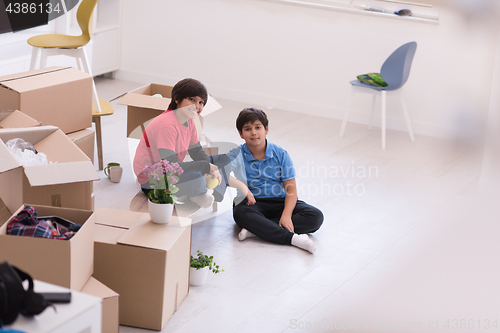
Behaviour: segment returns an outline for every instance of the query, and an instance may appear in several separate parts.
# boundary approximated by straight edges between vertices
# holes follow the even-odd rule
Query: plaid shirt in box
[[[53,222],[42,220],[38,220],[36,208],[27,205],[22,211],[8,222],[7,230],[7,234],[21,236],[38,237],[54,239],[69,239],[74,235],[74,231],[68,232],[65,231],[61,232],[58,228],[54,227]]]

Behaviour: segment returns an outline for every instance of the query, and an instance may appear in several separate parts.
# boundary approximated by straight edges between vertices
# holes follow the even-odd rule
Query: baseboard
[[[303,101],[277,97],[253,92],[244,91],[224,86],[212,86],[210,88],[210,94],[216,97],[240,102],[244,103],[248,103],[248,106],[261,107],[265,110],[269,108],[273,108],[287,110],[299,113],[339,120],[343,120],[344,108],[321,105]],[[178,81],[175,78],[155,75],[125,70],[118,70],[114,76],[118,79],[144,84],[153,83],[173,85]],[[412,121],[413,132],[416,134],[441,138],[449,138],[450,130],[427,123]],[[387,129],[407,132],[407,127],[404,119],[388,117],[386,123]],[[370,114],[354,111],[352,111],[349,116],[348,122],[367,125],[370,119]],[[374,116],[374,127],[380,127],[381,120],[380,117]]]

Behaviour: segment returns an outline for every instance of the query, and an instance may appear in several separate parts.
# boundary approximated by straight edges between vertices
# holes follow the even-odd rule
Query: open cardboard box
[[[119,96],[114,99],[119,99],[118,104],[123,105],[127,105],[127,137],[132,138],[140,139],[145,128],[151,120],[162,113],[167,110],[171,100],[172,86],[157,84],[148,84]],[[221,106],[214,98],[209,95],[208,100],[201,114],[195,121],[199,138],[203,133],[203,117],[221,108]],[[155,97],[154,94],[160,94],[164,97]]]
[[[99,208],[93,215],[96,226],[94,250],[94,277],[119,294],[120,324],[130,326],[156,330],[161,330],[184,299],[188,293],[191,238],[191,219],[173,216],[170,222],[164,226],[151,222],[149,214],[103,208]]]
[[[119,295],[111,289],[93,277],[91,277],[82,289],[81,292],[87,294],[101,298],[102,298],[102,333],[119,333]]]
[[[26,202],[49,206],[55,206],[90,210],[92,206],[92,182],[100,179],[89,158],[60,130],[53,126],[37,126],[37,127],[14,129],[0,129],[0,197],[9,210],[13,211]],[[36,150],[47,154],[48,165],[22,166],[10,151],[5,144],[9,140],[15,138],[21,138],[28,142],[32,143]]]
[[[0,227],[0,262],[7,261],[11,264],[28,273],[35,279],[80,291],[89,279],[93,271],[93,242],[95,225],[91,217],[92,211],[37,205],[31,205],[37,209],[38,216],[58,216],[83,225],[70,240],[63,240],[7,235],[7,222]],[[22,206],[12,213],[11,217],[16,216],[26,205]]]
[[[132,164],[139,141],[146,127],[150,121],[167,110],[171,100],[172,86],[151,83],[123,94],[113,99],[118,100],[118,104],[127,106],[127,133],[129,149]],[[208,100],[201,114],[195,120],[197,132],[201,144],[207,155],[214,155],[218,154],[218,148],[209,144],[203,134],[203,117],[215,111],[219,110],[221,106],[214,98],[209,95]],[[155,97],[154,94],[160,94],[164,97]],[[185,161],[190,160],[188,155]]]
[[[14,128],[27,127],[38,126],[42,124],[38,121],[18,110],[13,111],[0,111],[0,129],[5,128]]]
[[[92,86],[93,78],[88,74],[71,67],[50,67],[42,69],[14,74],[0,77],[0,111],[13,110],[19,110],[39,121],[44,125],[53,125],[59,127],[65,134],[87,128],[92,126]]]
[[[78,146],[89,158],[92,163],[94,162],[95,130],[90,128],[67,134],[68,138]]]

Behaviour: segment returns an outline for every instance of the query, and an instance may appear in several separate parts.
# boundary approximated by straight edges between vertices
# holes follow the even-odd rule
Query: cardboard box
[[[50,67],[42,69],[14,74],[0,77],[0,111],[13,110],[19,110],[39,121],[44,125],[53,125],[59,127],[65,134],[87,128],[92,126],[92,76],[71,67]]]
[[[85,129],[79,131],[67,134],[68,138],[78,146],[87,156],[93,164],[94,160],[95,134],[95,130],[91,129]]]
[[[92,163],[94,163],[95,134],[95,130],[90,128],[79,131],[67,134],[68,138],[79,148],[82,150]],[[94,210],[95,204],[95,200],[94,195],[92,193],[91,206],[84,209]],[[91,183],[91,191],[93,191],[93,183]]]
[[[119,333],[119,294],[115,292],[93,277],[92,276],[82,289],[81,292],[84,293],[101,298],[102,298],[102,333]]]
[[[10,129],[0,129],[0,197],[11,212],[26,202],[33,204],[91,210],[92,181],[100,179],[90,159],[58,128],[51,126],[39,126],[30,128]],[[32,143],[37,151],[45,153],[50,165],[22,166],[12,154],[5,144],[9,140],[14,138],[21,138],[28,142]]]
[[[127,137],[132,138],[140,139],[145,128],[151,120],[162,113],[167,110],[171,100],[171,93],[173,87],[159,84],[149,84],[119,96],[114,99],[119,99],[118,104],[123,105],[127,105]],[[221,108],[221,106],[213,97],[209,96],[208,100],[199,118],[195,120],[199,138],[202,134],[202,118],[207,115]],[[152,96],[156,94],[161,94],[163,98]]]
[[[11,213],[1,198],[0,199],[0,226],[2,226],[5,222],[9,220],[12,214]]]
[[[191,238],[191,220],[187,218],[178,218],[174,216],[167,225],[161,225],[151,222],[149,214],[103,208],[99,208],[93,215],[96,226],[94,256],[94,277],[119,294],[120,324],[148,329],[161,330],[187,295],[188,291]]]
[[[38,126],[42,124],[40,122],[27,115],[23,113],[18,110],[12,111],[0,111],[0,129],[5,128],[14,128],[27,127]]]
[[[0,227],[0,262],[6,261],[22,270],[26,271],[35,279],[80,291],[93,273],[93,242],[95,225],[91,217],[91,211],[36,205],[32,205],[37,209],[38,216],[58,216],[83,225],[70,240],[63,240],[7,235],[7,222]],[[15,216],[26,206],[23,205],[10,216]]]

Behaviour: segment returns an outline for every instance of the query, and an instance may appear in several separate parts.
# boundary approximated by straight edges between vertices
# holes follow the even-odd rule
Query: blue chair
[[[340,131],[340,137],[343,137],[352,103],[352,97],[356,91],[370,92],[374,94],[373,99],[371,117],[369,127],[371,130],[373,119],[376,97],[380,93],[381,97],[382,139],[382,149],[385,149],[386,133],[386,91],[396,91],[399,95],[411,140],[414,141],[414,137],[410,119],[404,98],[401,89],[408,79],[417,44],[416,42],[410,42],[401,46],[390,55],[381,67],[380,73],[383,79],[388,85],[385,87],[379,87],[368,85],[358,80],[354,80],[350,82],[352,88],[347,108],[345,113]]]

